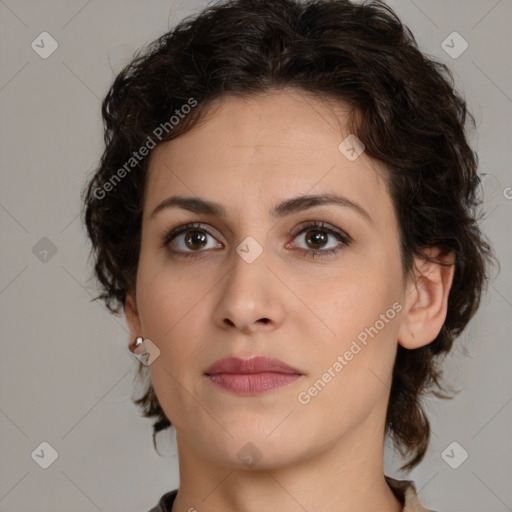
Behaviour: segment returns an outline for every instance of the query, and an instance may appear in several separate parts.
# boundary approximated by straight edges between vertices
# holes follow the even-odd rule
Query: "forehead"
[[[153,157],[164,151],[167,146],[171,145],[191,148],[200,144],[205,148],[230,145],[234,151],[238,148],[246,153],[250,149],[271,155],[273,147],[276,154],[280,148],[287,150],[289,159],[293,156],[288,149],[293,149],[300,153],[309,151],[322,152],[328,144],[337,146],[340,141],[349,134],[347,123],[350,109],[346,104],[299,90],[288,88],[242,97],[230,95],[214,100],[204,108],[204,116],[200,123],[179,138],[160,145],[153,151]]]
[[[349,107],[340,102],[313,96],[300,91],[287,89],[244,98],[227,96],[213,102],[208,108],[202,121],[180,137],[159,145],[152,152],[149,164],[146,197],[150,205],[174,193],[191,195],[214,196],[217,201],[232,202],[243,196],[247,199],[259,197],[266,205],[271,197],[277,201],[299,194],[325,192],[343,193],[358,202],[367,204],[369,209],[390,208],[390,201],[384,181],[385,167],[363,153],[355,159],[347,159],[346,146],[340,143],[353,140],[348,127]]]

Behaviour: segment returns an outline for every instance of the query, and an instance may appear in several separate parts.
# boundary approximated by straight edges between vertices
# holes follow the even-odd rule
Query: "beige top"
[[[414,483],[411,481],[401,481],[393,479],[389,477],[385,477],[387,482],[397,497],[404,505],[403,512],[436,512],[434,511],[425,509],[420,503],[418,499]]]
[[[404,505],[402,512],[435,512],[424,508],[419,502],[416,492],[414,484],[412,481],[401,481],[386,477],[386,481],[396,496]],[[172,507],[177,494],[177,490],[164,494],[158,504],[148,512],[172,512]]]

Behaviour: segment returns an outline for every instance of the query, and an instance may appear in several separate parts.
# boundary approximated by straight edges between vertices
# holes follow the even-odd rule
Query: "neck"
[[[180,487],[172,512],[216,512],[220,511],[231,512],[275,512],[279,511],[300,512],[316,510],[343,512],[358,510],[386,512],[400,512],[403,506],[395,496],[385,481],[383,466],[384,428],[380,422],[375,422],[375,418],[368,417],[364,425],[312,454],[300,454],[293,462],[258,469],[258,464],[250,469],[241,469],[207,459],[178,434],[177,439],[180,464]]]

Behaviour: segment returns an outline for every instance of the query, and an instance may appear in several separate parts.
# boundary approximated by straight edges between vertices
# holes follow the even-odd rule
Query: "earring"
[[[138,336],[130,345],[130,350],[134,356],[146,366],[152,363],[155,359],[159,357],[160,351],[156,345],[152,343],[149,339]]]
[[[131,352],[135,354],[136,352],[143,343],[144,342],[144,338],[139,336],[137,337],[136,337],[135,341],[130,344],[129,349]]]

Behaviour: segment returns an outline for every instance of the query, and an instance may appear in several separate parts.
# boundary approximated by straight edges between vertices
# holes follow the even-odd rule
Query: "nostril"
[[[231,327],[235,327],[236,326],[234,322],[228,318],[224,318],[223,322]],[[270,319],[266,318],[262,318],[258,320],[257,323],[262,323],[266,325],[271,322]]]

